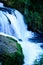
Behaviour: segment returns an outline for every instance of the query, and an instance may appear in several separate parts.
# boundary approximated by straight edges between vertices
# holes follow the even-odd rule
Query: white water
[[[40,45],[33,43],[32,42],[28,41],[28,38],[32,38],[34,36],[34,33],[30,31],[27,31],[27,26],[24,23],[23,15],[19,12],[16,10],[14,11],[14,13],[13,12],[10,15],[8,11],[5,12],[4,11],[0,11],[0,34],[4,34],[4,35],[7,34],[8,36],[12,36],[14,38],[15,37],[17,38],[18,41],[21,45],[22,46],[23,52],[25,57],[24,59],[24,61],[25,62],[24,65],[32,65],[34,63],[34,61],[40,53],[42,53],[43,50],[40,48]],[[9,23],[8,19],[10,20],[11,23]],[[20,41],[18,39],[22,39],[22,41]],[[16,14],[14,15],[14,14]],[[15,16],[15,15],[17,15]]]
[[[0,2],[0,7],[4,7],[3,3]]]
[[[25,55],[25,59],[24,60],[25,64],[23,65],[33,65],[34,61],[39,55],[40,54],[42,54],[43,50],[40,48],[38,44],[33,43],[26,41],[22,42],[20,42],[21,46],[22,46],[24,55]]]

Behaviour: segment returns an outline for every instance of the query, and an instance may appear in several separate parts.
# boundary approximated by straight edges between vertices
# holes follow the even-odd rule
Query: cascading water
[[[0,7],[4,7],[3,3],[0,2]]]
[[[24,62],[25,62],[24,65],[33,65],[34,61],[39,54],[42,53],[43,50],[39,47],[41,46],[37,44],[36,45],[34,41],[34,43],[27,40],[30,38],[34,37],[34,33],[30,31],[27,31],[27,27],[24,22],[24,18],[22,14],[18,11],[14,9],[8,8],[3,6],[3,4],[1,4],[0,9],[0,34],[2,34],[6,35],[4,34],[17,38],[18,41],[21,45],[23,49],[24,57],[25,55]],[[23,41],[20,41],[21,40]]]

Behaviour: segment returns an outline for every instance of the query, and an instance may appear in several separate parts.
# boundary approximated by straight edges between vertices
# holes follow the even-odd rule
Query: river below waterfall
[[[30,31],[27,30],[27,26],[24,22],[24,18],[22,14],[18,11],[17,10],[5,7],[2,5],[0,7],[0,36],[1,34],[4,35],[12,36],[14,38],[15,37],[21,45],[23,50],[24,58],[24,64],[22,65],[34,65],[34,60],[40,55],[38,54],[42,54],[43,52],[43,37],[40,35],[34,32]],[[1,64],[1,63],[0,62],[0,64]]]
[[[30,38],[28,38],[28,41],[20,42],[21,46],[22,46],[24,55],[25,55],[25,59],[24,60],[25,64],[23,65],[34,65],[35,58],[36,60],[39,56],[39,55],[43,53],[43,39],[39,34],[29,31],[29,34]],[[31,33],[31,37],[30,35]],[[33,34],[34,34],[34,35],[33,36]]]

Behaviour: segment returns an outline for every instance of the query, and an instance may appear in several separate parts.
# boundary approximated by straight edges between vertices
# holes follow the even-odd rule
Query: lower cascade
[[[0,35],[9,36],[16,39],[18,42],[18,44],[19,42],[23,50],[24,58],[24,64],[22,65],[34,65],[34,62],[37,57],[41,54],[43,53],[43,49],[40,47],[41,43],[39,42],[38,41],[36,45],[36,42],[33,42],[29,40],[32,39],[35,35],[35,33],[31,31],[29,31],[27,30],[27,26],[24,22],[24,17],[20,12],[15,9],[13,9],[5,7],[3,5],[1,6],[0,7]],[[0,64],[1,65],[1,62]]]

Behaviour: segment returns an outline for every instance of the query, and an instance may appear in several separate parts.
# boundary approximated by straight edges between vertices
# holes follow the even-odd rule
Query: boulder
[[[18,41],[11,37],[6,36],[2,35],[0,35],[0,63],[3,65],[23,65],[24,61],[24,57],[21,45],[18,43]]]

